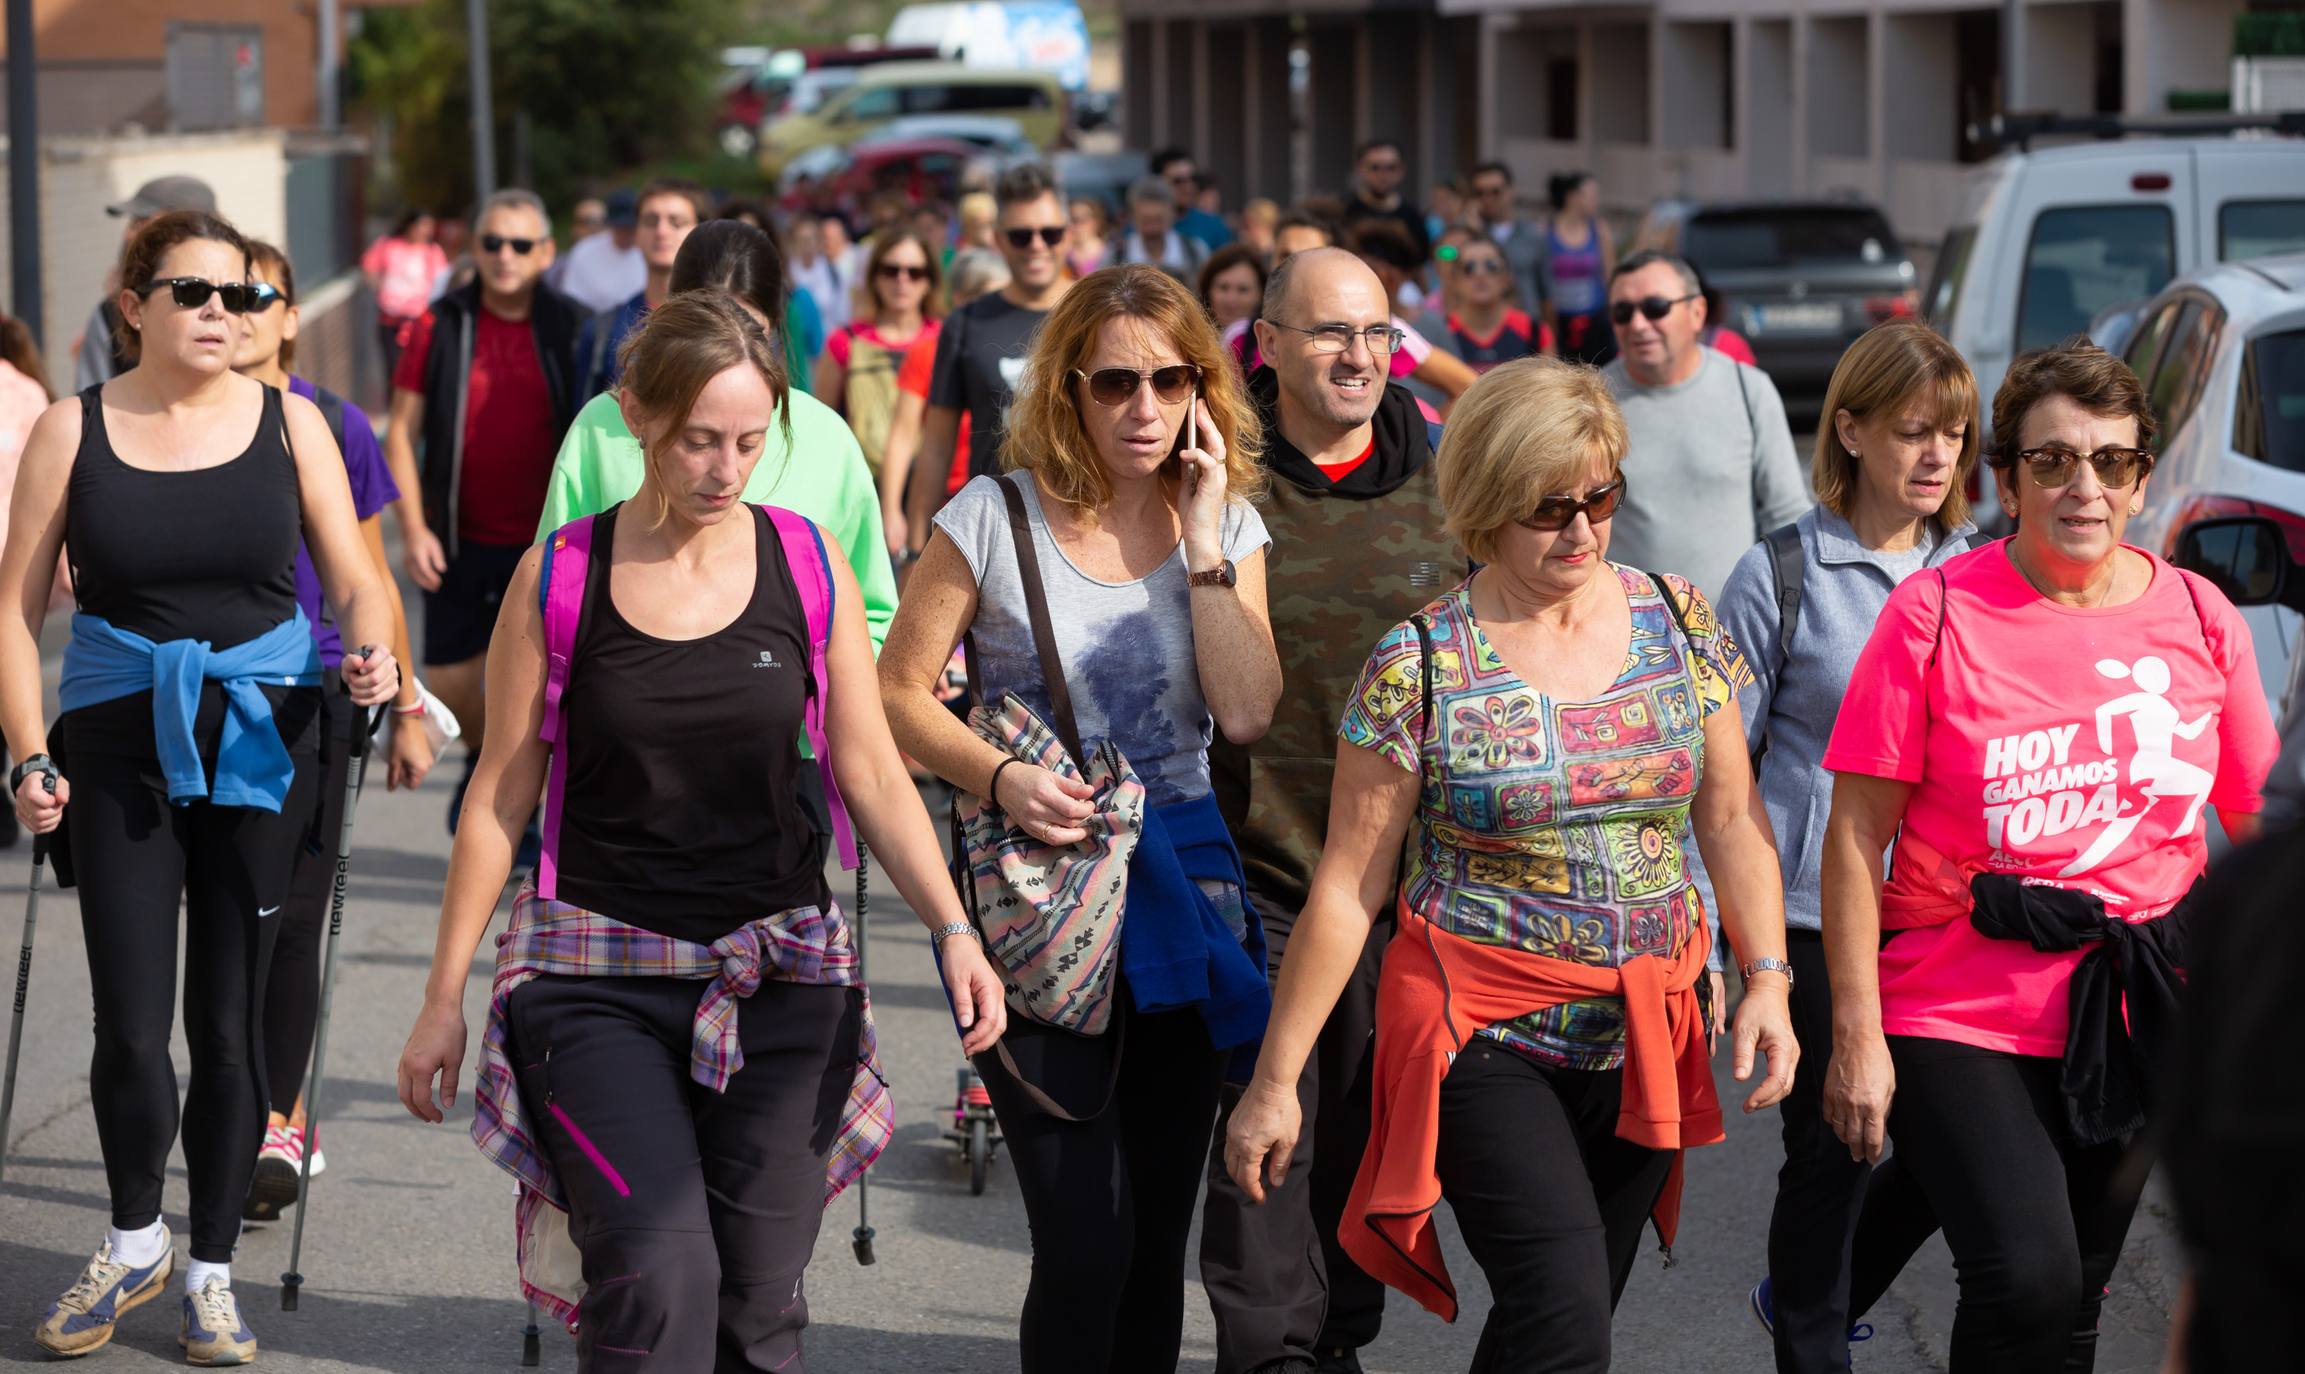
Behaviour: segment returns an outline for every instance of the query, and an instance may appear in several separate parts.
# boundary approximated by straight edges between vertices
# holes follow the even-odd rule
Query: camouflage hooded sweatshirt
[[[1269,613],[1286,685],[1268,732],[1245,749],[1217,736],[1211,747],[1212,782],[1241,854],[1250,887],[1257,900],[1301,912],[1326,835],[1338,723],[1366,658],[1386,632],[1462,579],[1470,568],[1464,554],[1446,533],[1431,460],[1441,426],[1426,423],[1409,393],[1395,386],[1385,389],[1373,421],[1374,448],[1367,460],[1334,482],[1280,433],[1277,378],[1262,366],[1248,380],[1265,425],[1270,492],[1262,510],[1272,542],[1267,564]]]

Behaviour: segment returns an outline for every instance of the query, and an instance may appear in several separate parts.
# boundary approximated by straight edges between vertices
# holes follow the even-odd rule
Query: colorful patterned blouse
[[[1433,649],[1432,728],[1424,725],[1421,640],[1414,622],[1399,624],[1377,644],[1338,730],[1342,738],[1422,776],[1418,826],[1402,891],[1411,909],[1457,936],[1593,965],[1615,966],[1638,954],[1675,955],[1704,911],[1683,857],[1691,838],[1688,812],[1703,772],[1703,722],[1750,680],[1750,670],[1701,593],[1679,577],[1666,576],[1690,633],[1684,641],[1650,575],[1612,563],[1632,610],[1632,631],[1624,670],[1605,693],[1589,702],[1559,702],[1528,686],[1500,657],[1471,613],[1469,581],[1425,608]],[[1547,1064],[1591,1071],[1623,1063],[1622,1000],[1609,997],[1570,1003],[1482,1031]]]

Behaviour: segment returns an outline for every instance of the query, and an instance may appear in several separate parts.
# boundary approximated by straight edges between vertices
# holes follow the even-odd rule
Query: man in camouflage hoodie
[[[1240,850],[1276,977],[1325,840],[1340,716],[1368,654],[1383,634],[1463,578],[1468,562],[1445,533],[1431,462],[1440,427],[1426,423],[1409,392],[1387,387],[1389,306],[1378,278],[1351,253],[1321,248],[1295,255],[1274,271],[1255,338],[1264,361],[1248,382],[1264,418],[1272,490],[1263,511],[1272,540],[1267,569],[1270,616],[1288,687],[1267,733],[1252,747],[1212,744],[1214,785]],[[1344,1256],[1335,1232],[1369,1132],[1369,1058],[1378,971],[1393,922],[1385,912],[1299,1081],[1305,1123],[1286,1181],[1261,1208],[1249,1204],[1223,1168],[1224,1119],[1219,1119],[1210,1164],[1200,1265],[1218,1327],[1219,1374],[1359,1371],[1356,1349],[1374,1339],[1383,1315],[1383,1287]],[[1226,1116],[1240,1093],[1228,1088]]]

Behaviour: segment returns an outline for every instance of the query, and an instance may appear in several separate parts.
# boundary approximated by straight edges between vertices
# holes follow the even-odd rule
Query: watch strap
[[[1748,983],[1755,974],[1765,971],[1779,972],[1785,976],[1789,986],[1796,981],[1794,970],[1788,962],[1782,959],[1764,957],[1740,965],[1740,974]]]
[[[1217,567],[1188,575],[1188,587],[1213,586],[1231,587],[1237,584],[1237,574],[1235,564],[1229,558],[1221,561]]]

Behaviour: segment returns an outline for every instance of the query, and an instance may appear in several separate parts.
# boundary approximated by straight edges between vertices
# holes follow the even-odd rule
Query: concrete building
[[[1532,200],[1550,173],[1577,167],[1595,171],[1610,206],[1633,211],[1660,197],[1855,195],[1879,203],[1903,233],[1927,241],[1943,232],[1965,167],[1987,152],[1967,140],[1965,127],[2002,109],[2163,114],[2174,91],[2221,90],[2229,83],[2233,21],[2249,0],[2021,0],[2015,86],[2003,102],[2002,6],[1937,0],[1406,0],[1308,0],[1282,13],[1272,0],[1122,0],[1127,137],[1134,147],[1178,143],[1195,149],[1235,204],[1242,194],[1295,195],[1342,185],[1354,143],[1381,133],[1403,142],[1415,194],[1491,155],[1508,163]]]

